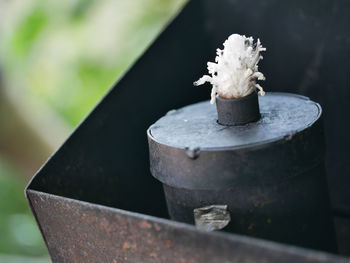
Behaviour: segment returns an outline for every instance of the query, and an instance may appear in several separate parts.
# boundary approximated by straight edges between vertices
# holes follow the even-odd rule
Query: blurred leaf
[[[72,19],[76,21],[80,21],[85,15],[88,10],[92,5],[94,2],[94,0],[79,0],[72,9],[71,15]]]
[[[59,130],[56,124],[69,124],[71,129],[80,122],[119,77],[148,46],[176,10],[184,4],[187,0],[59,0],[38,0],[30,1],[14,0],[5,2],[10,7],[7,11],[7,20],[0,18],[0,23],[14,23],[6,29],[6,34],[0,35],[1,43],[0,50],[1,66],[4,73],[5,88],[14,105],[28,122],[37,123],[33,120],[42,120],[37,115],[41,114],[56,118],[52,123],[45,123],[45,134],[54,134],[53,130]],[[0,253],[32,255],[34,256],[46,254],[46,249],[23,194],[24,184],[21,174],[8,163],[0,158]],[[48,114],[49,109],[56,114]]]
[[[37,38],[42,31],[45,27],[48,21],[48,17],[46,13],[38,4],[37,6],[22,22],[19,26],[14,35],[12,41],[12,48],[15,55],[22,57],[26,56],[31,48],[34,44]]]

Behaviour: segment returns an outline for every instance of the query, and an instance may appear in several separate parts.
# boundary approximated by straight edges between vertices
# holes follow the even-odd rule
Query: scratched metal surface
[[[236,235],[199,231],[192,226],[171,221],[96,205],[29,190],[29,199],[35,210],[53,262],[68,263],[84,262],[119,263],[125,262],[162,263],[201,263],[205,262],[218,263],[264,262],[311,263],[346,263],[348,259],[324,253],[292,247]]]

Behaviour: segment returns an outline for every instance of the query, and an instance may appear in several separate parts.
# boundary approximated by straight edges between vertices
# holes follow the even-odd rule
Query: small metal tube
[[[242,125],[259,120],[261,115],[260,114],[258,98],[257,92],[253,92],[247,96],[241,98],[237,98],[229,99],[223,98],[218,95],[216,99],[216,104],[218,116],[218,123],[222,125],[231,126],[238,125]]]

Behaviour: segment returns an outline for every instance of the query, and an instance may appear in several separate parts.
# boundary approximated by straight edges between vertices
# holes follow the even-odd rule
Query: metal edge
[[[76,203],[82,206],[89,206],[95,209],[107,210],[108,212],[117,213],[127,217],[132,217],[135,219],[147,220],[156,223],[169,226],[175,229],[183,229],[193,234],[197,233],[205,237],[214,237],[220,239],[224,239],[230,242],[238,243],[236,245],[245,245],[254,246],[259,248],[268,250],[272,252],[277,251],[282,252],[286,255],[305,258],[305,262],[311,260],[314,262],[333,262],[335,263],[350,262],[350,258],[325,252],[288,245],[278,243],[272,241],[229,233],[219,232],[208,232],[198,229],[191,225],[166,219],[124,210],[91,203],[74,199],[68,198],[34,190],[27,190],[28,195],[45,196],[64,202]],[[35,210],[35,206],[31,207],[37,221],[38,219]],[[50,254],[50,250],[45,239],[45,243]],[[45,235],[40,227],[43,236]]]
[[[52,256],[49,248],[48,243],[44,234],[44,232],[41,225],[38,217],[34,207],[32,203],[32,201],[30,197],[33,193],[33,195],[37,194],[37,191],[32,190],[28,189],[28,185],[25,190],[25,196],[29,205],[31,211],[33,215],[38,226],[40,232],[45,244],[47,250],[52,260]]]

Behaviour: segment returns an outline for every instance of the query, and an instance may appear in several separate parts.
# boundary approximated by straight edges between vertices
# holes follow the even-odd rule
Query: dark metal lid
[[[175,187],[201,189],[216,189],[229,188],[238,180],[244,181],[248,184],[263,183],[294,175],[306,170],[322,160],[324,151],[323,146],[323,135],[321,125],[315,125],[322,112],[320,105],[303,96],[285,93],[268,93],[264,96],[259,98],[261,117],[259,121],[240,126],[223,126],[217,123],[217,114],[215,106],[206,101],[187,106],[177,110],[170,111],[148,129],[148,136],[150,152],[150,161],[151,171],[154,177],[167,184]]]
[[[206,101],[184,107],[177,110],[169,111],[165,116],[161,118],[149,128],[149,134],[159,143],[174,147],[185,149],[186,148],[214,149],[227,147],[232,148],[247,147],[280,139],[289,134],[303,130],[313,124],[321,116],[321,109],[320,105],[303,96],[285,93],[269,93],[259,99],[260,109],[262,117],[259,121],[240,126],[224,126],[217,123],[217,114],[215,106]]]

